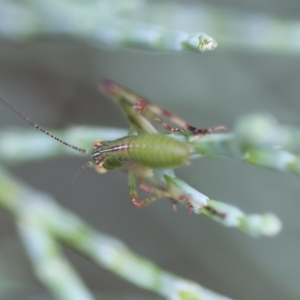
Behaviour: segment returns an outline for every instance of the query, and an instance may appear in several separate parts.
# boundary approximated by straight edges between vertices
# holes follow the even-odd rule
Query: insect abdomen
[[[185,163],[189,159],[190,155],[190,149],[189,145],[185,144],[170,137],[160,134],[141,134],[141,135],[130,137],[128,139],[128,145],[127,154],[129,160],[150,168],[156,168],[160,169],[167,168],[174,168],[179,166]]]

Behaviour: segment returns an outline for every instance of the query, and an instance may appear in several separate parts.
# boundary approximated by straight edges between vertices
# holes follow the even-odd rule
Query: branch
[[[140,14],[140,10],[147,11],[147,8],[143,8],[143,1],[126,1],[122,0],[114,1],[79,1],[81,2],[59,1],[24,1],[13,3],[9,1],[0,0],[1,10],[1,15],[6,17],[0,19],[0,35],[6,38],[18,40],[26,40],[41,36],[67,36],[81,40],[101,47],[116,48],[131,48],[156,51],[181,52],[185,50],[200,53],[209,50],[213,50],[217,45],[216,41],[211,37],[204,33],[196,33],[192,34],[182,31],[166,29],[165,26],[160,26],[138,20],[136,16]]]
[[[197,52],[214,49],[216,45],[215,39],[221,44],[223,49],[246,51],[258,51],[270,53],[291,54],[300,54],[299,31],[299,20],[292,20],[280,19],[268,14],[256,13],[250,13],[246,11],[220,7],[189,1],[188,5],[184,3],[175,3],[171,1],[121,0],[76,1],[58,0],[47,1],[31,0],[16,1],[0,0],[1,13],[0,24],[0,36],[5,39],[21,41],[28,40],[41,36],[59,37],[63,36],[77,39],[89,44],[109,48],[122,48],[126,47],[157,51],[179,52],[185,50],[191,50]],[[213,39],[205,34],[190,35],[204,28],[209,28]],[[207,43],[206,47],[200,46]]]
[[[270,213],[261,215],[255,214],[245,214],[238,208],[222,202],[210,199],[175,176],[173,170],[167,171],[157,171],[156,176],[164,185],[169,196],[175,199],[181,199],[186,196],[192,204],[196,214],[202,213],[226,226],[235,227],[253,236],[259,236],[263,235],[270,236],[277,234],[281,229],[281,222],[276,216]],[[282,149],[275,150],[277,155],[271,155],[270,151],[263,150],[263,155],[259,156],[257,152],[255,157],[253,154],[256,151],[261,151],[261,148],[246,147],[247,143],[245,139],[246,134],[241,134],[241,128],[245,127],[243,119],[237,125],[236,133],[230,134],[214,134],[195,139],[193,135],[188,138],[190,143],[192,143],[197,153],[206,156],[210,156],[224,158],[224,157],[247,162],[254,163],[261,166],[267,166],[275,169],[282,170],[283,159],[279,155],[285,155]],[[19,129],[14,132],[0,132],[0,156],[4,161],[9,162],[24,161],[34,159],[39,159],[57,156],[63,154],[76,154],[78,153],[60,144],[46,136],[32,130],[24,131]],[[73,144],[90,149],[93,141],[97,139],[110,140],[126,135],[124,130],[110,129],[90,127],[74,127],[63,131],[55,131],[54,134],[66,141]],[[178,134],[173,136],[183,141],[187,138]],[[288,167],[294,171],[295,165],[289,161]],[[41,137],[38,149],[36,146],[36,141],[37,136]],[[248,133],[250,129],[254,130],[255,126],[250,122]],[[266,138],[270,139],[267,132]],[[185,204],[184,200],[179,203]]]
[[[94,298],[80,279],[75,270],[63,255],[53,237],[47,232],[48,228],[44,228],[39,215],[28,210],[28,207],[37,209],[31,205],[26,206],[27,201],[23,206],[21,212],[17,212],[16,222],[21,237],[29,256],[37,277],[48,289],[56,299],[67,300],[96,300]],[[35,206],[39,205],[38,201]],[[25,194],[24,197],[29,196]],[[42,198],[39,202],[43,201]]]
[[[52,293],[60,299],[94,299],[85,289],[79,278],[59,251],[56,240],[60,241],[91,259],[95,264],[112,272],[126,280],[140,287],[156,293],[169,300],[187,300],[191,299],[200,300],[230,300],[230,299],[209,290],[196,283],[166,272],[151,262],[133,253],[124,243],[110,236],[100,233],[84,222],[74,214],[58,205],[51,196],[31,188],[16,180],[0,167],[0,206],[12,214],[16,221],[24,243],[33,263],[37,275],[44,284],[49,288]]]
[[[250,115],[242,118],[238,121],[233,133],[218,134],[208,135],[195,140],[191,139],[191,142],[194,146],[197,153],[207,157],[229,158],[238,161],[242,161],[260,166],[266,167],[280,171],[285,171],[300,174],[300,157],[298,154],[300,151],[300,130],[291,126],[281,125],[272,117],[268,115]]]
[[[238,208],[232,205],[222,202],[210,199],[181,180],[169,174],[165,174],[164,178],[167,183],[168,189],[167,189],[175,199],[182,197],[182,195],[186,196],[192,204],[195,213],[200,214],[202,213],[225,226],[230,227],[234,227],[254,237],[265,236],[273,236],[277,234],[281,231],[281,222],[276,215],[269,213],[263,215],[255,214],[249,214],[247,215]],[[183,201],[181,204],[185,204]]]

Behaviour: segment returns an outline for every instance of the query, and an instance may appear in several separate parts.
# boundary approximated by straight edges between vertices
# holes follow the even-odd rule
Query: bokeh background
[[[267,32],[283,35],[282,29],[299,20],[300,2],[296,0],[278,1],[176,1],[174,10],[162,9],[160,19],[142,9],[136,16],[142,22],[158,22],[170,29],[181,29],[189,32],[204,31],[217,39],[219,46],[214,51],[201,54],[186,52],[179,54],[164,52],[153,53],[141,50],[118,48],[112,50],[70,35],[59,35],[56,28],[53,33],[20,36],[14,33],[27,24],[26,19],[12,19],[7,17],[6,24],[14,24],[14,31],[4,30],[4,18],[9,4],[19,6],[19,1],[0,1],[1,28],[0,33],[0,95],[20,108],[26,115],[45,128],[68,126],[72,124],[86,124],[128,127],[128,123],[119,108],[98,92],[98,83],[105,78],[110,78],[134,90],[200,128],[224,124],[230,130],[240,116],[255,112],[270,113],[286,124],[300,125],[300,49],[297,53],[293,34],[286,37],[294,47],[292,52],[287,43],[279,50],[268,43],[256,47],[251,44],[251,37],[263,35]],[[235,229],[228,229],[204,216],[189,215],[184,207],[179,207],[179,213],[174,214],[168,201],[162,200],[139,211],[130,204],[126,176],[117,170],[101,176],[91,169],[84,171],[69,194],[69,185],[76,170],[87,158],[61,158],[51,160],[27,163],[9,167],[10,171],[30,185],[53,195],[63,205],[100,230],[121,239],[133,250],[170,271],[233,298],[246,300],[259,299],[287,300],[300,299],[300,236],[299,231],[300,191],[299,178],[290,174],[279,173],[242,163],[208,159],[195,160],[191,166],[185,166],[176,171],[177,175],[210,198],[230,203],[249,213],[274,212],[283,222],[283,231],[277,237],[255,239]],[[2,211],[0,217],[0,299],[53,299],[34,277],[31,266],[10,217]],[[161,299],[138,288],[97,267],[82,257],[65,248],[66,253],[92,291],[102,299]],[[0,126],[15,125],[26,126],[23,121],[1,104],[0,111]],[[261,28],[255,22],[268,23],[272,19],[284,27]],[[55,5],[47,1],[23,1],[41,7]],[[235,33],[247,40],[249,44],[235,41]],[[68,6],[77,5],[82,1],[60,1]],[[178,17],[185,12],[190,18],[182,20]],[[250,33],[245,28],[253,25],[256,31]],[[161,5],[172,5],[171,1],[161,1]],[[158,5],[154,0],[142,5]]]

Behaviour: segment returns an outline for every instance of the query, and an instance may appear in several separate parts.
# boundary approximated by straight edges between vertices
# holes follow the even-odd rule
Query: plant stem
[[[95,264],[112,272],[126,280],[140,287],[154,292],[162,296],[166,299],[175,300],[230,300],[230,299],[209,290],[196,283],[166,272],[151,262],[139,256],[133,252],[121,241],[95,230],[71,212],[59,206],[51,196],[31,188],[16,180],[0,167],[0,206],[10,212],[16,220],[22,239],[30,256],[38,277],[58,299],[93,299],[80,280],[78,276],[62,255],[57,245],[57,240],[90,258]]]

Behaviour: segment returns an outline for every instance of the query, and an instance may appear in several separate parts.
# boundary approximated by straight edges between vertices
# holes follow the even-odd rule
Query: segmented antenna
[[[93,163],[92,162],[88,162],[86,163],[79,168],[74,175],[70,186],[72,187],[79,176],[83,170],[87,168],[88,167],[93,167]]]
[[[3,103],[17,114],[22,118],[28,123],[32,126],[49,136],[59,142],[66,146],[82,153],[88,153],[90,152],[86,149],[83,149],[72,145],[58,138],[47,131],[35,123],[33,122],[22,113],[15,107],[11,104],[7,102],[7,101],[0,97],[0,99]]]

